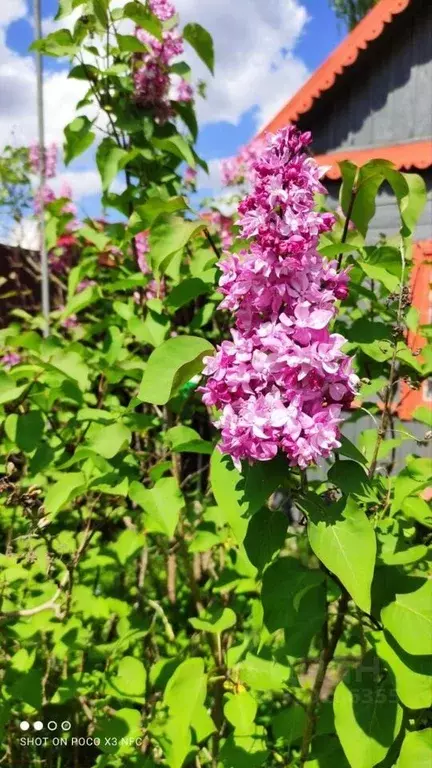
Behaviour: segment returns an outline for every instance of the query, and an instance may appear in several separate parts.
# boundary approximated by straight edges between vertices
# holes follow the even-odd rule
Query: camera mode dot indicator
[[[35,721],[33,725],[34,730],[39,731],[43,730],[44,725],[42,721]]]
[[[22,731],[26,731],[29,730],[30,726],[30,723],[27,721],[21,721],[19,726]]]

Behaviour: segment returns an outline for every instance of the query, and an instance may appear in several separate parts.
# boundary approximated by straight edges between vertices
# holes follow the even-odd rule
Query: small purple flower
[[[17,353],[12,352],[8,352],[0,358],[0,362],[5,370],[9,370],[13,367],[21,363],[21,356]]]

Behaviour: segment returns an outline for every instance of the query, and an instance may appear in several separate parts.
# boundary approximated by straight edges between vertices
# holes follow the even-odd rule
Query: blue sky
[[[200,131],[198,150],[215,171],[216,159],[233,155],[275,114],[343,38],[345,31],[325,0],[236,0],[234,5],[231,0],[177,0],[181,22],[195,20],[208,27],[215,38],[217,66],[213,82],[190,53],[189,58],[199,78],[204,76],[208,83],[209,102],[199,105]],[[34,86],[31,81],[33,64],[28,55],[28,47],[33,37],[30,0],[7,0],[9,11],[0,10],[0,25],[3,38],[0,53],[0,89],[2,84],[2,72],[16,68],[18,76],[22,66],[27,68],[25,85],[29,95],[25,106],[19,104],[19,97],[14,92],[12,101],[17,100],[16,110],[9,110],[16,135],[29,142],[32,128],[27,125]],[[68,81],[64,63],[47,57],[45,61],[47,134],[61,142],[62,125],[69,120],[76,100],[75,84]],[[80,204],[87,213],[96,213],[98,204],[97,183],[92,155],[88,154],[66,170],[66,179],[75,189]],[[42,12],[48,29],[57,8],[57,0],[42,0]],[[0,121],[3,113],[3,128],[0,123],[0,140],[5,141],[8,114],[7,105],[0,102]],[[22,91],[18,80],[15,91]],[[214,182],[215,176],[213,172],[209,185]]]

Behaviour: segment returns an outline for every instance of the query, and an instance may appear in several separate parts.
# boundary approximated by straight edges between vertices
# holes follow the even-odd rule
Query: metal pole
[[[37,100],[39,154],[40,158],[39,165],[39,195],[40,201],[39,224],[40,257],[41,269],[41,296],[42,312],[44,320],[43,335],[49,336],[49,319],[50,309],[48,257],[46,249],[45,236],[45,216],[43,196],[45,184],[45,141],[43,91],[43,62],[41,53],[36,51],[36,60]],[[34,0],[34,14],[35,34],[36,40],[42,39],[41,18],[41,11],[40,0]]]

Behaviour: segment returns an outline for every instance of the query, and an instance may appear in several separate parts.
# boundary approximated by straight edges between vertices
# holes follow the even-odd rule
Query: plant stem
[[[347,609],[349,596],[345,591],[339,601],[336,619],[332,632],[328,641],[321,652],[317,673],[312,691],[311,698],[307,711],[307,718],[301,748],[299,767],[302,768],[307,760],[310,746],[315,731],[317,707],[319,703],[321,690],[323,685],[328,667],[333,658],[337,644],[342,634],[345,614]]]
[[[348,235],[349,225],[355,202],[357,193],[357,189],[355,184],[352,189],[351,195],[346,216],[345,220],[344,227],[341,239],[341,243],[345,243]],[[343,257],[343,253],[341,252],[338,257],[338,263],[337,261],[338,270],[340,270],[342,262]]]
[[[400,250],[402,267],[401,272],[399,295],[396,322],[396,336],[390,366],[390,373],[385,395],[384,406],[382,411],[381,420],[370,466],[368,476],[371,479],[375,473],[378,459],[379,450],[386,433],[390,415],[391,405],[394,394],[393,390],[396,378],[396,372],[397,354],[399,338],[399,330],[401,326],[403,307],[404,283],[405,269],[406,265],[404,244],[401,242]]]

